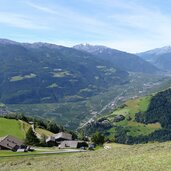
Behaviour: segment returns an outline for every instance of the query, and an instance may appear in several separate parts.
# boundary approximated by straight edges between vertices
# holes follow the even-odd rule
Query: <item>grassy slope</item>
[[[152,96],[148,96],[140,98],[139,98],[127,101],[124,107],[119,108],[110,114],[106,116],[112,123],[112,119],[117,115],[123,115],[127,118],[126,119],[120,122],[119,122],[114,123],[114,125],[126,127],[129,129],[129,135],[134,136],[143,135],[147,135],[156,130],[157,129],[161,128],[160,124],[158,123],[152,124],[148,124],[146,125],[141,123],[137,123],[135,120],[135,113],[142,112],[146,111],[150,102]],[[107,131],[108,132],[110,133],[110,137],[112,138],[114,133],[115,133],[115,129],[114,127]],[[127,119],[130,118],[132,119]]]
[[[133,119],[130,121],[125,120],[125,121],[118,123],[118,125],[127,126],[131,127],[130,128],[130,135],[135,136],[139,135],[141,134],[146,135],[150,133],[159,128],[160,128],[160,124],[156,123],[157,124],[150,124],[146,125],[141,123],[137,123],[134,119],[135,119],[135,113],[140,112],[145,112],[147,109],[151,99],[151,96],[146,96],[148,97],[145,97],[133,100],[128,101],[126,104],[128,106],[127,109],[129,114],[127,115],[129,116]]]
[[[35,131],[41,135],[49,136],[53,135],[53,133],[47,130],[42,129],[40,128],[36,128]]]
[[[41,171],[53,170],[58,171],[58,170],[69,171],[102,171],[100,170],[107,171],[125,171],[129,170],[134,171],[156,171],[160,170],[169,171],[171,170],[171,155],[170,151],[171,147],[171,142],[164,143],[154,143],[142,145],[135,145],[131,146],[125,145],[109,144],[113,148],[108,150],[102,149],[93,152],[79,153],[75,154],[55,155],[41,156],[33,157],[35,156],[28,157],[6,158],[0,158],[0,165],[1,171],[6,171],[4,170],[13,171],[30,171],[28,170]]]
[[[25,135],[29,128],[30,128],[30,124],[26,123],[27,122],[17,120],[11,119],[0,118],[0,137],[6,136],[7,135],[11,135],[16,137],[22,140],[25,138]],[[37,131],[40,135],[44,135],[48,136],[54,134],[51,132],[40,128],[36,128],[36,133]]]
[[[8,135],[12,135],[20,139],[24,139],[25,135],[25,132],[23,128],[22,129],[22,125],[21,122],[13,119],[10,119],[0,118],[0,137],[2,137]]]

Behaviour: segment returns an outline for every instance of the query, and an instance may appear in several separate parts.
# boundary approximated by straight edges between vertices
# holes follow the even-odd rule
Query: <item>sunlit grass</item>
[[[100,148],[99,150],[82,153],[68,154],[59,155],[37,156],[25,157],[9,158],[0,159],[0,165],[1,171],[7,170],[10,171],[27,171],[31,170],[36,171],[47,171],[51,170],[58,171],[64,170],[62,171],[150,171],[171,171],[171,155],[170,151],[171,147],[171,142],[164,143],[152,143],[140,145],[136,145],[130,146],[131,145],[111,144],[105,144],[112,148],[107,150]]]
[[[12,119],[10,119],[0,118],[0,137],[6,136],[7,135],[11,135],[16,137],[20,139],[24,139],[25,135],[25,133],[23,129],[22,128],[22,123],[21,125],[20,121]]]
[[[38,134],[42,135],[49,136],[53,135],[53,133],[47,130],[39,128],[36,128],[35,130]]]

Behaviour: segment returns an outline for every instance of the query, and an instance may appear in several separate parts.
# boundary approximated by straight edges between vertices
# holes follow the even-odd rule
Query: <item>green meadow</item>
[[[26,132],[27,132],[30,127],[30,124],[27,123],[23,121],[19,120],[12,119],[0,118],[0,137],[3,137],[7,135],[11,135],[19,139],[24,140]],[[47,130],[39,128],[37,128],[35,129],[38,134],[48,136],[52,135],[53,133]]]
[[[129,146],[131,145],[111,144],[105,144],[112,148],[107,150],[102,148],[95,151],[84,152],[80,153],[66,154],[51,155],[31,156],[20,157],[0,158],[0,165],[1,171],[49,171],[47,170],[56,171],[171,171],[171,142],[167,142],[163,143],[151,143],[147,144],[135,145]]]
[[[6,136],[7,135],[11,135],[16,137],[20,139],[24,139],[25,135],[25,129],[24,131],[22,122],[18,121],[19,120],[10,119],[0,118],[0,137]]]

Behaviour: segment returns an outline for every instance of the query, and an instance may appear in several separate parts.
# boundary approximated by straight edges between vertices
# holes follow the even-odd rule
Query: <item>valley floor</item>
[[[3,171],[50,171],[94,171],[147,171],[171,171],[171,142],[167,142],[165,143],[151,143],[143,145],[135,145],[131,146],[127,145],[111,144],[107,144],[107,146],[111,146],[111,149],[100,149],[95,151],[91,151],[83,153],[66,154],[34,156],[28,157],[22,157],[0,158],[0,170]]]

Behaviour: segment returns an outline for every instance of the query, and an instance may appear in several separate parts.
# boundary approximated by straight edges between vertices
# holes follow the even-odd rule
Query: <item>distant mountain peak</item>
[[[101,51],[107,49],[111,49],[105,46],[99,45],[93,45],[86,43],[84,44],[79,44],[72,47],[78,50],[86,51],[91,53],[92,52]]]
[[[4,45],[11,44],[18,44],[20,43],[7,39],[0,39],[0,44],[6,44]]]
[[[170,72],[171,70],[171,46],[163,46],[165,47],[153,49],[145,52],[140,53],[136,54],[145,60],[150,62],[154,65],[158,67],[158,68],[163,70],[168,71]]]
[[[28,46],[32,48],[39,48],[46,47],[52,49],[61,49],[59,48],[64,47],[62,46],[50,43],[40,42],[36,42],[34,43],[23,43],[23,45],[28,47]]]
[[[60,49],[65,46],[58,45],[51,43],[41,42],[27,43],[22,43],[14,41],[7,39],[2,39],[1,37],[0,42],[0,44],[8,45],[12,44],[10,45],[19,45],[25,47],[35,48],[39,48],[46,47],[52,49]]]
[[[153,55],[152,54],[156,55],[160,55],[168,53],[171,53],[171,46],[169,45],[170,46],[165,46],[160,48],[156,48],[151,50],[145,51],[147,52],[137,53],[140,54],[148,54],[151,55],[149,54]]]
[[[76,47],[97,47],[104,48],[108,48],[108,47],[101,45],[94,45],[87,43],[83,43],[73,46]]]
[[[102,60],[107,61],[114,65],[117,68],[128,71],[133,72],[141,72],[150,73],[154,73],[158,71],[158,69],[151,64],[138,57],[137,55],[132,54],[122,51],[110,48],[105,46],[97,45],[84,44],[80,44],[73,47],[73,48],[77,49],[75,50],[85,51],[92,54],[93,55],[97,58]]]
[[[79,50],[84,51],[95,54],[100,54],[104,52],[110,54],[114,52],[117,53],[127,53],[119,50],[113,49],[112,48],[101,45],[93,45],[89,44],[85,43],[87,44],[80,44],[73,46],[73,48]]]

